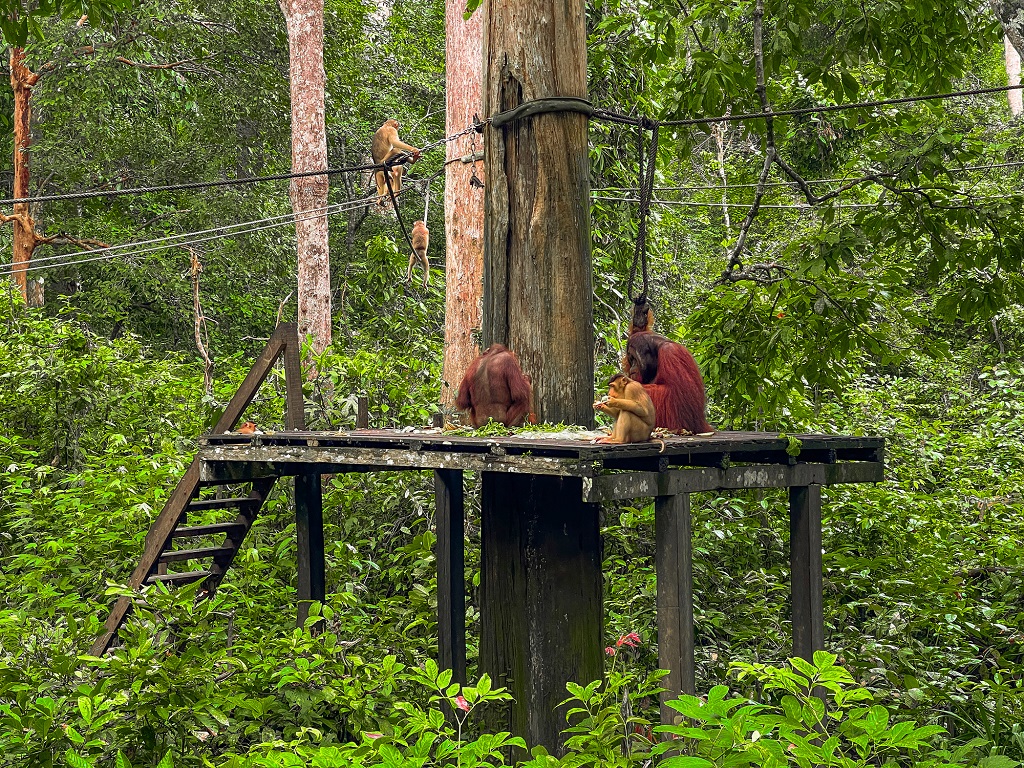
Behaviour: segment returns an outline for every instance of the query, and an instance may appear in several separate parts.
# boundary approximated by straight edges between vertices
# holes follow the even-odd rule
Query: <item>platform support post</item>
[[[326,595],[322,491],[320,474],[305,474],[295,476],[296,531],[297,535],[297,624],[302,627],[308,615],[311,601],[324,602]]]
[[[790,505],[790,546],[792,597],[793,655],[812,662],[814,650],[824,650],[823,594],[821,508],[821,485],[816,485],[790,487],[789,491]]]
[[[683,694],[695,694],[691,511],[689,493],[656,497],[655,505],[657,607],[659,666],[671,672],[662,682],[666,690],[661,696],[661,722],[672,725],[676,712],[665,703]]]
[[[466,625],[464,557],[464,495],[463,474],[461,470],[435,469],[435,493],[437,544],[436,543],[438,606],[438,662],[441,669],[452,669],[454,682],[466,684]]]
[[[555,755],[564,743],[565,712],[557,705],[567,698],[566,683],[572,681],[584,685],[601,678],[603,669],[601,547],[598,504],[582,502],[582,478],[484,472],[482,476],[481,617],[480,664],[496,686],[506,686],[515,701],[486,725],[523,737],[529,745],[543,745]]]

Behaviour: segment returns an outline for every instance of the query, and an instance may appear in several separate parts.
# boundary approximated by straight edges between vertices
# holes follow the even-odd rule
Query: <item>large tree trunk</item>
[[[487,158],[483,343],[503,342],[519,355],[524,371],[533,377],[538,418],[545,421],[592,425],[594,343],[589,198],[589,170],[586,117],[576,113],[544,113],[497,127],[489,125],[485,134],[485,154]],[[488,117],[539,97],[587,97],[585,3],[581,0],[553,4],[544,0],[493,0],[485,5],[484,110]]]
[[[292,172],[327,170],[327,157],[325,118],[325,74],[323,60],[324,26],[324,0],[278,0],[286,21],[289,42],[292,145]],[[331,302],[328,229],[327,217],[322,214],[328,200],[328,179],[326,175],[291,179],[289,194],[296,220],[298,278],[297,307],[300,334],[311,336],[314,352],[320,352],[331,343]]]
[[[1005,64],[1008,80],[1008,85],[1021,85],[1021,56],[1013,45],[1008,35],[1004,36]],[[1020,90],[1012,90],[1007,92],[1008,103],[1012,116],[1017,117],[1024,113],[1024,96]]]
[[[1002,25],[1006,37],[1020,56],[1024,56],[1024,0],[989,0],[990,6]]]
[[[459,383],[466,369],[479,351],[474,335],[480,329],[483,291],[483,243],[484,197],[482,189],[470,185],[474,165],[455,162],[447,165],[445,178],[446,292],[443,380],[448,386],[442,386],[441,401],[445,407],[453,408]],[[465,0],[446,0],[446,128],[449,135],[464,129],[482,110],[482,59],[483,21],[481,13],[475,13],[468,21],[463,18]],[[474,134],[448,144],[448,160],[466,155],[482,148],[482,137]],[[476,163],[477,175],[482,178],[483,163]]]
[[[10,52],[10,79],[14,97],[14,159],[13,198],[29,197],[31,129],[31,100],[32,90],[39,78],[38,74],[32,72],[24,62],[25,52],[23,48],[11,47]],[[30,265],[37,240],[29,203],[14,203],[11,219],[13,227],[13,244],[12,263],[15,269],[14,277],[24,300],[29,300],[26,269]],[[33,291],[33,303],[41,303],[41,290]]]

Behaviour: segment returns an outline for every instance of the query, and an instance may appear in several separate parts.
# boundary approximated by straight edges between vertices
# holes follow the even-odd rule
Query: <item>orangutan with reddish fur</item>
[[[515,355],[501,344],[493,344],[470,364],[459,387],[456,406],[460,411],[468,411],[468,422],[475,428],[485,425],[490,419],[510,427],[523,426],[532,407],[532,386],[529,377],[524,374]]]

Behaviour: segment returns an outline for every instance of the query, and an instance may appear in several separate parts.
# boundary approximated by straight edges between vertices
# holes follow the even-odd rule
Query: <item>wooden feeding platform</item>
[[[311,601],[327,599],[321,475],[329,473],[429,470],[434,471],[437,540],[439,661],[459,681],[466,682],[464,535],[464,471],[481,473],[480,669],[513,694],[515,701],[495,726],[555,751],[561,745],[564,717],[557,709],[569,681],[585,684],[601,677],[603,668],[601,501],[655,498],[658,664],[669,671],[664,698],[695,692],[690,493],[761,488],[789,488],[793,653],[807,659],[825,644],[822,611],[821,486],[883,480],[884,442],[881,438],[729,432],[666,439],[664,444],[604,445],[566,433],[527,432],[507,437],[450,436],[437,429],[304,431],[298,328],[281,324],[254,365],[150,527],[141,557],[127,584],[135,590],[157,582],[170,586],[199,582],[198,596],[210,596],[225,576],[267,498],[280,478],[295,477],[298,615],[303,621]],[[287,431],[250,435],[231,433],[277,360],[284,358]],[[117,599],[90,653],[105,653],[134,602],[130,594]],[[368,424],[366,400],[359,397],[358,424]],[[227,518],[203,522],[219,509]],[[662,704],[662,717],[667,721],[675,712]]]
[[[440,662],[466,681],[463,471],[481,472],[482,553],[480,667],[516,698],[504,727],[532,742],[557,749],[564,720],[554,709],[565,697],[566,681],[585,683],[601,677],[603,645],[600,502],[651,497],[655,499],[658,646],[660,667],[670,670],[665,697],[695,691],[692,591],[690,492],[788,487],[790,503],[793,653],[806,658],[825,646],[822,611],[821,486],[882,481],[885,443],[882,438],[735,432],[668,438],[664,444],[605,445],[584,439],[529,433],[506,437],[449,436],[438,430],[362,430],[346,432],[291,431],[252,435],[220,434],[203,437],[198,457],[201,481],[213,483],[296,476],[300,600],[325,600],[323,524],[320,475],[328,473],[433,470],[435,474]],[[675,713],[663,705],[663,719]]]

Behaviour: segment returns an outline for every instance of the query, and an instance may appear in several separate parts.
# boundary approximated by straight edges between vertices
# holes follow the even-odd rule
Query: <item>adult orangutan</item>
[[[686,430],[694,434],[713,431],[705,417],[706,393],[702,377],[693,356],[685,346],[649,331],[632,333],[628,340],[624,369],[629,376],[642,384],[654,403],[656,415],[656,426],[673,431]]]
[[[470,364],[459,387],[456,406],[460,411],[468,411],[469,423],[474,427],[484,426],[490,418],[509,427],[522,426],[531,410],[532,398],[532,387],[530,379],[522,371],[515,355],[501,344],[493,344]]]

